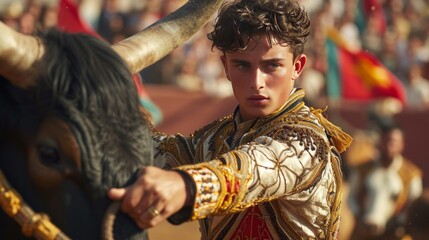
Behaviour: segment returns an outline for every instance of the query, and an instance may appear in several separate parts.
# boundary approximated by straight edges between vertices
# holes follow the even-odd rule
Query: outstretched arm
[[[209,215],[231,213],[241,211],[250,206],[286,195],[295,193],[314,186],[314,183],[320,180],[320,175],[328,161],[328,157],[324,141],[317,143],[324,145],[319,149],[313,139],[310,145],[302,144],[300,140],[283,142],[264,136],[224,154],[211,161],[197,164],[184,165],[177,168],[180,172],[149,167],[144,168],[135,184],[126,189],[110,191],[110,197],[114,199],[123,199],[122,209],[137,221],[139,226],[143,228],[151,227],[175,214],[170,220],[175,223],[203,218]],[[152,207],[156,209],[155,213],[159,212],[158,216],[150,216],[154,211]],[[178,210],[183,213],[181,217],[176,218]],[[119,191],[120,197],[115,196]]]

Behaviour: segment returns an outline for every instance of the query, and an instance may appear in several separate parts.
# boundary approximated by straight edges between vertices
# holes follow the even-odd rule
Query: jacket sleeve
[[[297,136],[291,136],[286,139],[278,139],[268,136],[260,136],[250,142],[222,155],[216,159],[208,162],[177,167],[191,176],[196,188],[194,205],[191,220],[200,219],[212,214],[224,214],[237,212],[259,203],[290,195],[310,188],[319,180],[328,158],[328,145],[327,139],[306,137],[305,140]]]
[[[188,137],[186,137],[180,134],[172,135],[168,135],[161,133],[157,132],[153,135],[154,155],[154,161],[156,166],[161,167],[165,169],[171,169],[178,166],[192,164],[194,159],[195,151],[195,144],[193,143],[194,139],[192,135]]]

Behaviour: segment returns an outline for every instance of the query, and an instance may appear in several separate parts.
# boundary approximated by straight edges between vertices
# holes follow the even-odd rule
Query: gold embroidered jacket
[[[321,114],[320,110],[309,109],[303,102],[304,90],[296,90],[283,107],[271,115],[251,121],[240,122],[238,107],[234,114],[214,122],[187,137],[180,135],[168,136],[158,133],[155,138],[157,146],[156,158],[160,161],[166,161],[167,168],[178,168],[188,173],[196,184],[196,195],[191,220],[200,220],[200,228],[202,239],[335,239],[338,228],[341,197],[341,175],[339,154],[334,145],[342,149],[350,143],[349,136],[327,121]]]

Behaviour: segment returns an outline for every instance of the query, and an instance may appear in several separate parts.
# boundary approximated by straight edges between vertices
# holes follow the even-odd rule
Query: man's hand
[[[178,211],[184,206],[186,199],[186,192],[184,180],[180,174],[174,171],[170,171],[148,166],[140,170],[138,178],[134,184],[126,188],[113,188],[109,190],[108,195],[112,200],[122,200],[121,209],[136,221],[137,225],[141,228],[144,229],[152,227],[156,225]]]

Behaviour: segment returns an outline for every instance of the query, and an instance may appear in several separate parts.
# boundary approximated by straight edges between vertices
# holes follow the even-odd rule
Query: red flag
[[[78,7],[76,3],[72,0],[60,0],[59,8],[58,21],[58,28],[63,31],[71,33],[84,33],[95,36],[101,38],[98,34],[92,27],[82,20],[80,16]]]
[[[405,104],[406,100],[406,94],[405,89],[400,80],[383,65],[371,54],[367,52],[361,51],[354,53],[341,48],[341,56],[343,68],[346,64],[350,64],[348,71],[343,71],[343,97],[352,99],[360,98],[364,99],[382,97],[391,97],[396,98]],[[358,88],[363,88],[361,91],[357,91]],[[355,94],[359,92],[361,95]]]
[[[331,52],[329,54],[336,54],[337,63],[331,63],[338,66],[332,70],[334,71],[338,71],[337,76],[339,76],[338,82],[332,82],[331,84],[340,84],[340,94],[342,98],[354,100],[368,100],[385,97],[392,97],[400,100],[402,104],[406,104],[406,91],[403,85],[397,77],[374,56],[370,53],[361,50],[357,51],[352,51],[347,48],[345,42],[335,30],[330,30],[328,33],[328,40],[332,41],[336,47],[335,53]],[[328,85],[331,82],[328,78]]]

